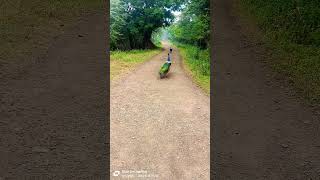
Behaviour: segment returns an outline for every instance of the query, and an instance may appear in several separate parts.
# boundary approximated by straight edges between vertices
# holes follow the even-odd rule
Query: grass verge
[[[175,44],[179,50],[181,55],[183,59],[183,64],[188,73],[190,74],[196,84],[200,87],[208,94],[210,94],[210,56],[209,51],[208,49],[204,50],[202,50],[197,47],[191,45],[181,44]]]
[[[52,38],[62,33],[66,27],[75,23],[78,17],[84,13],[103,9],[103,0],[69,0],[65,1],[51,0],[31,0],[27,1],[19,0],[4,0],[0,5],[0,63],[11,63],[12,59],[28,59],[27,57],[32,54],[34,49],[41,50],[46,50]]]
[[[133,69],[138,65],[144,62],[162,51],[162,49],[160,48],[155,48],[157,49],[147,50],[141,50],[121,51],[111,51],[110,60],[110,74],[111,80],[113,80],[118,77],[122,74],[127,72]]]
[[[250,23],[259,28],[260,33],[262,40],[266,45],[266,47],[271,53],[270,63],[274,70],[287,77],[289,82],[293,85],[298,92],[311,104],[320,104],[320,49],[320,26],[319,22],[320,8],[316,1],[301,1],[297,2],[284,0],[285,1],[275,1],[271,4],[268,2],[261,0],[254,1],[252,0],[242,0],[235,6],[238,12],[247,23]]]

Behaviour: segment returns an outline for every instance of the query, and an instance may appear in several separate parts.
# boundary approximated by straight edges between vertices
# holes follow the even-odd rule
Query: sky
[[[174,14],[175,18],[175,22],[177,22],[179,20],[181,13],[180,11],[173,11],[172,13]]]

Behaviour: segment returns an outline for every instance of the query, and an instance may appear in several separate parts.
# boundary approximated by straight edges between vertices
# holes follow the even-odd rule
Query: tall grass
[[[260,0],[240,0],[240,7],[247,17],[250,17],[261,29],[263,33],[264,39],[268,47],[273,52],[272,63],[273,67],[278,71],[286,75],[299,92],[311,103],[320,103],[320,5],[319,0],[280,0],[282,1],[274,0],[270,1]]]
[[[178,48],[180,51],[181,56],[183,57],[183,61],[186,68],[190,73],[194,80],[206,93],[210,93],[210,56],[209,51],[208,49],[204,50],[202,50],[196,46],[184,44],[176,44]]]
[[[115,79],[116,78],[120,75],[129,71],[133,69],[138,65],[144,62],[149,59],[153,56],[161,52],[161,48],[155,48],[157,49],[147,50],[141,50],[121,51],[111,51],[110,60],[110,72],[111,80]]]

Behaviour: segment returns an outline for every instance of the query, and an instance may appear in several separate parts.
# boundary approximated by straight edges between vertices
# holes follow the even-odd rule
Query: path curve
[[[196,86],[192,82],[185,73],[181,65],[181,60],[177,49],[174,48],[172,57],[173,63],[167,78],[159,80],[158,70],[165,61],[169,47],[166,44],[166,50],[140,66],[136,70],[115,82],[111,83],[110,108],[111,126],[110,124],[111,136],[111,175],[113,179],[125,178],[123,172],[126,170],[141,171],[150,175],[158,176],[158,179],[209,179],[209,140],[210,136],[209,121],[210,116],[209,103],[209,97]],[[114,171],[120,171],[120,174],[117,178],[113,175]],[[138,174],[130,173],[135,176]]]

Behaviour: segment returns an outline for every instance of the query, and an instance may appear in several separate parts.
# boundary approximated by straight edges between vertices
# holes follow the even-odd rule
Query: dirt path
[[[159,80],[158,71],[160,67],[164,62],[167,56],[168,49],[161,53],[142,65],[136,70],[128,75],[111,84],[111,115],[111,145],[111,174],[115,171],[122,171],[118,177],[112,177],[112,179],[119,179],[123,178],[127,175],[126,170],[140,171],[142,175],[158,176],[158,179],[209,179],[209,98],[197,87],[192,82],[186,75],[181,66],[181,60],[176,49],[173,50],[173,63],[167,78]],[[137,178],[138,172],[130,173]]]
[[[65,34],[53,41],[45,57],[32,57],[39,59],[29,65],[19,74],[13,74],[9,71],[0,71],[7,74],[5,77],[1,76],[0,89],[0,179],[105,179],[107,172],[106,119],[107,80],[106,63],[105,16],[101,12],[87,18],[83,18],[76,27],[67,30]]]
[[[212,132],[214,140],[213,157],[214,179],[233,179],[242,180],[270,179],[274,180],[291,179],[320,179],[320,146],[319,115],[315,115],[310,108],[302,104],[292,94],[292,90],[284,85],[281,81],[274,78],[270,70],[264,62],[266,54],[262,47],[254,42],[250,42],[248,36],[242,31],[237,19],[231,12],[231,0],[216,0],[213,5],[214,9],[214,59],[215,69],[213,75],[213,90],[214,96],[213,110],[214,119]]]

